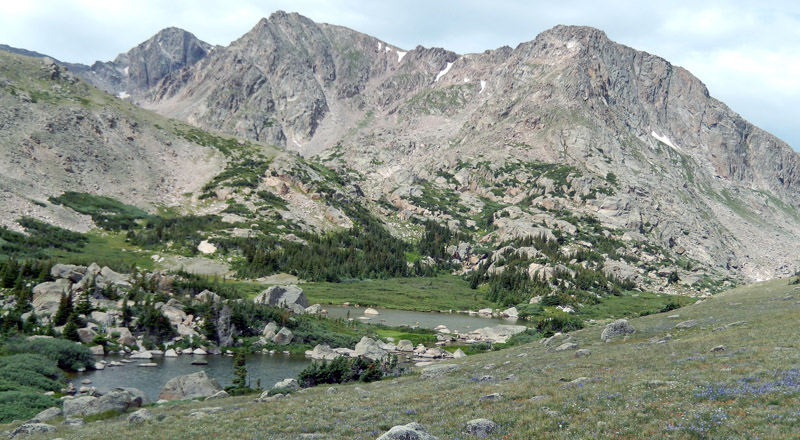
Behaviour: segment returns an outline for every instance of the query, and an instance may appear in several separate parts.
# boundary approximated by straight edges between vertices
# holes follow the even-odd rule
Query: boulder
[[[77,330],[78,336],[81,343],[87,344],[92,342],[97,335],[95,331],[89,328],[82,328]]]
[[[229,393],[228,393],[224,390],[222,390],[210,396],[205,398],[204,400],[213,400],[217,399],[230,397]]]
[[[132,287],[130,280],[128,275],[121,274],[114,271],[107,267],[103,267],[95,279],[96,286],[102,289],[111,286],[126,288]]]
[[[465,433],[473,435],[480,437],[485,437],[493,433],[497,428],[497,424],[489,419],[474,419],[467,422],[464,429]]]
[[[355,355],[361,357],[373,360],[381,360],[387,357],[388,353],[383,349],[380,346],[376,340],[367,337],[363,337],[355,347]]]
[[[19,436],[23,436],[35,434],[42,434],[51,432],[55,430],[55,427],[51,425],[43,423],[25,423],[14,430],[10,433],[9,438],[15,438]]]
[[[205,397],[213,395],[222,389],[216,381],[212,378],[208,377],[204,370],[193,374],[176,377],[168,381],[159,394],[159,399],[168,400],[172,400],[191,399],[197,397]]]
[[[605,341],[620,337],[626,336],[635,332],[635,328],[625,319],[619,319],[606,325],[601,335],[601,339]]]
[[[31,423],[36,423],[45,422],[64,415],[61,409],[57,407],[51,407],[40,412],[29,421]]]
[[[368,308],[364,310],[363,314],[366,315],[378,315],[380,314],[376,309],[372,308]]]
[[[422,425],[413,422],[405,425],[398,425],[393,427],[387,432],[380,436],[377,440],[439,440],[429,433],[427,431]]]
[[[135,345],[136,341],[131,332],[127,327],[115,327],[107,329],[108,336],[112,336],[114,333],[119,335],[116,341],[118,344],[125,345]]]
[[[511,336],[525,331],[527,327],[519,325],[499,325],[492,327],[488,327],[477,329],[470,333],[471,337],[477,340],[488,342],[505,343]]]
[[[65,417],[76,416],[84,416],[111,411],[123,412],[132,407],[140,407],[143,402],[142,398],[122,389],[118,389],[99,397],[89,396],[83,396],[65,400],[63,404],[63,412]]]
[[[308,301],[302,289],[295,285],[289,285],[285,286],[273,286],[263,291],[252,300],[257,304],[262,304],[280,307],[289,308],[294,304],[301,306],[304,312],[309,305]]]
[[[578,344],[576,343],[566,342],[562,344],[555,348],[555,351],[562,351],[573,350],[578,348]]]
[[[284,389],[294,391],[301,389],[296,379],[292,378],[287,378],[274,384],[272,388],[273,390]]]
[[[51,276],[55,279],[67,279],[73,283],[77,283],[81,281],[87,272],[87,267],[67,264],[56,264],[51,269]]]
[[[453,353],[453,357],[454,359],[458,359],[463,358],[467,356],[461,348],[459,348]]]
[[[455,364],[434,364],[424,368],[422,371],[422,379],[439,377],[458,370],[460,369],[460,366]]]
[[[128,415],[127,421],[132,424],[136,424],[144,422],[150,420],[154,418],[152,412],[147,409],[140,409]]]
[[[191,327],[183,324],[179,324],[175,327],[179,335],[183,337],[188,337],[195,338],[199,337],[199,333]]]
[[[265,338],[270,339],[275,335],[278,330],[278,325],[274,322],[269,322],[264,328],[262,332],[262,334]]]
[[[196,355],[204,356],[208,354],[207,351],[202,348],[197,348],[193,350],[192,349],[191,354]]]
[[[165,317],[169,320],[171,325],[176,326],[184,322],[187,318],[187,314],[181,309],[173,306],[167,305],[162,305],[160,310]]]
[[[211,301],[212,303],[216,303],[220,301],[221,297],[217,294],[208,290],[204,290],[195,297],[198,301],[205,302]]]
[[[319,314],[322,312],[322,308],[320,304],[315,304],[306,308],[305,311],[306,314]]]
[[[57,282],[47,282],[36,285],[33,289],[33,296],[32,305],[37,316],[52,316],[58,309],[61,298],[69,289],[68,282],[62,279]]]
[[[676,330],[677,329],[686,329],[694,327],[698,324],[696,320],[688,320],[679,323],[675,325]]]
[[[286,345],[290,344],[293,338],[292,332],[284,327],[270,340],[274,343],[278,345]]]
[[[147,351],[143,351],[136,353],[133,354],[128,358],[133,359],[151,359],[153,358],[153,354],[151,352]]]
[[[110,325],[111,323],[110,315],[108,313],[100,311],[92,311],[89,317],[92,321],[96,322],[102,326],[106,327]]]
[[[325,344],[317,344],[311,352],[310,350],[309,356],[314,360],[332,360],[341,355],[332,350],[329,345]]]
[[[414,347],[410,340],[400,340],[397,344],[397,351],[406,352],[410,352],[414,350]]]
[[[173,349],[169,348],[171,349],[166,350],[165,354],[164,352],[164,357],[178,357],[178,356],[177,352]]]
[[[518,318],[518,311],[516,307],[511,307],[501,312],[501,313],[503,317],[508,318]]]

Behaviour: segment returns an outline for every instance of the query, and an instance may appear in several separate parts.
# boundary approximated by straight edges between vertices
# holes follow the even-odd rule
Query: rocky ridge
[[[788,145],[748,123],[709,94],[705,86],[689,72],[658,57],[614,43],[601,31],[586,27],[558,26],[519,46],[463,55],[436,48],[402,49],[343,27],[315,23],[299,15],[279,12],[261,21],[242,38],[186,69],[170,74],[149,93],[145,106],[198,125],[282,145],[307,155],[316,155],[333,168],[357,170],[372,200],[388,199],[396,208],[395,214],[438,218],[441,222],[458,217],[419,204],[412,195],[432,190],[456,192],[459,205],[478,213],[487,200],[509,206],[530,199],[534,216],[543,209],[564,209],[597,216],[607,226],[627,231],[629,239],[654,242],[719,272],[754,279],[791,274],[799,267],[789,250],[798,243],[799,225],[793,211],[797,203],[797,156]],[[533,171],[539,163],[557,163],[575,167],[559,180]]]

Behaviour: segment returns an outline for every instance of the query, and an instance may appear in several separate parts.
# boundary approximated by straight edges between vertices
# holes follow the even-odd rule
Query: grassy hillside
[[[625,340],[601,342],[602,323],[543,344],[539,342],[453,361],[460,369],[433,379],[414,374],[376,383],[310,389],[270,403],[252,403],[248,397],[202,402],[187,402],[152,408],[160,417],[143,425],[130,425],[123,416],[77,428],[62,428],[47,436],[79,439],[168,438],[301,438],[300,434],[317,434],[311,438],[374,439],[394,425],[417,421],[439,439],[467,437],[462,431],[467,420],[486,417],[499,424],[499,430],[488,438],[795,438],[799,425],[800,373],[797,369],[800,354],[795,343],[800,290],[786,279],[734,289],[678,310],[631,319],[637,331]],[[555,350],[567,340],[591,352],[578,357],[576,349]],[[689,328],[681,329],[675,325],[689,321]]]

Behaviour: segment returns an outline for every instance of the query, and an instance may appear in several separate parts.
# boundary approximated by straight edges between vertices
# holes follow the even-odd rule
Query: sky
[[[510,46],[534,39],[537,34],[559,24],[592,26],[603,30],[614,41],[663,57],[673,64],[686,68],[706,84],[712,96],[722,101],[749,121],[770,132],[800,151],[800,105],[792,104],[800,102],[800,2],[793,0],[674,0],[667,2],[623,0],[460,0],[132,0],[0,0],[0,43],[46,54],[63,61],[90,64],[97,60],[108,61],[144,41],[165,27],[175,26],[194,33],[200,40],[225,46],[251,29],[259,20],[275,11],[297,12],[316,21],[344,26],[373,36],[402,49],[412,49],[418,45],[444,48],[463,54]]]

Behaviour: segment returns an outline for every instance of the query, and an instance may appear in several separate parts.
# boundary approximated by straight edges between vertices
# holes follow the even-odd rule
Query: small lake
[[[485,317],[460,313],[426,312],[405,311],[401,310],[374,308],[380,315],[364,315],[365,307],[327,305],[322,307],[328,311],[328,318],[345,318],[357,319],[361,322],[379,324],[384,324],[390,326],[418,326],[422,328],[433,329],[440,325],[444,325],[452,332],[467,333],[475,329],[503,324],[516,324],[516,319]],[[358,319],[360,317],[369,317],[369,321]]]
[[[156,357],[151,360],[137,360],[119,367],[107,367],[103,370],[92,370],[81,373],[69,373],[68,378],[80,389],[82,379],[92,379],[90,386],[106,388],[131,387],[142,390],[152,401],[157,401],[159,392],[169,379],[179,376],[204,371],[216,380],[223,388],[232,384],[233,376],[233,356],[209,356],[181,355],[173,358]],[[365,307],[351,307],[327,305],[328,318],[349,318],[355,319],[365,316],[371,318],[364,323],[377,323],[392,326],[416,326],[431,329],[443,324],[453,332],[467,333],[474,329],[502,324],[514,324],[516,320],[456,313],[420,312],[376,308],[380,315],[363,315]],[[261,387],[265,389],[286,378],[295,378],[311,361],[302,355],[286,355],[278,353],[273,355],[259,354],[249,354],[246,363],[248,374],[247,378],[251,387],[256,387],[257,380],[261,379]],[[110,355],[103,358],[106,362],[119,361],[126,358],[118,355]],[[203,366],[191,365],[192,360],[204,359],[209,363]],[[140,362],[155,362],[158,367],[137,367]]]
[[[217,355],[200,356],[194,355],[179,355],[179,357],[165,357],[157,356],[150,360],[136,360],[118,367],[107,367],[103,370],[91,370],[81,373],[70,373],[67,378],[80,388],[82,379],[91,379],[92,383],[86,386],[102,388],[131,387],[142,390],[153,403],[158,399],[158,395],[166,382],[175,377],[203,371],[215,379],[223,388],[232,384],[233,376],[233,357]],[[270,388],[277,382],[287,378],[295,378],[311,361],[302,355],[286,355],[278,353],[273,355],[263,354],[251,354],[247,356],[246,363],[249,385],[254,388],[260,378],[262,388]],[[98,361],[103,359],[107,362],[120,361],[125,357],[117,355],[110,355],[103,357],[95,357]],[[138,367],[139,362],[155,362],[158,367]],[[207,360],[208,365],[191,365],[192,360]]]

